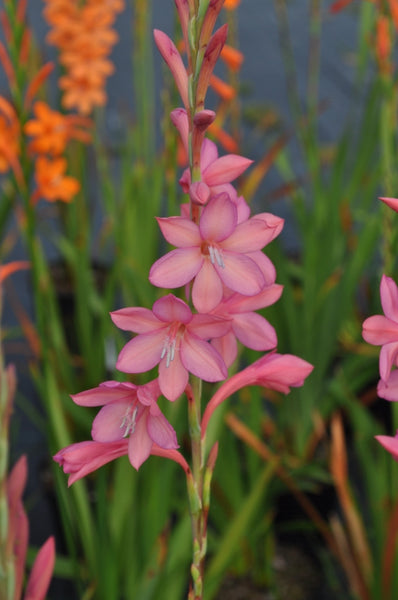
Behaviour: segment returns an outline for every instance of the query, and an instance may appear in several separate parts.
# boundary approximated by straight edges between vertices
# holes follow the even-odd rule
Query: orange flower
[[[229,45],[225,44],[221,52],[220,56],[223,61],[227,64],[230,69],[237,71],[241,68],[244,58],[243,53]]]
[[[67,110],[75,108],[81,115],[89,115],[95,106],[103,106],[106,102],[106,94],[104,88],[104,78],[99,77],[95,74],[86,74],[81,77],[76,77],[71,75],[67,75],[60,78],[59,86],[64,92],[62,100],[62,104]]]
[[[222,80],[218,77],[213,74],[210,78],[210,85],[213,89],[223,100],[230,101],[236,96],[236,90],[230,85]]]
[[[224,3],[223,7],[227,10],[231,10],[231,11],[236,9],[240,3],[240,0],[225,0]]]
[[[41,198],[45,199],[51,202],[59,200],[66,202],[70,202],[73,197],[80,189],[80,184],[75,178],[64,175],[67,164],[65,159],[61,157],[60,158],[50,159],[41,156],[36,160],[35,171],[35,176],[37,188],[32,197],[32,201],[34,202]]]
[[[238,150],[238,145],[234,138],[226,132],[214,121],[208,128],[209,133],[220,143],[227,152],[232,153],[236,153]]]
[[[8,171],[11,166],[16,173],[20,171],[20,167],[18,157],[20,150],[19,146],[20,142],[20,128],[16,112],[10,103],[0,95],[0,173],[4,173]]]
[[[30,120],[25,124],[24,131],[27,135],[33,137],[29,147],[32,152],[36,154],[41,154],[60,155],[64,151],[69,140],[73,138],[81,141],[85,143],[91,142],[91,137],[89,133],[79,127],[89,127],[92,121],[73,115],[66,116],[57,111],[52,110],[45,102],[37,101],[34,106],[35,119]]]

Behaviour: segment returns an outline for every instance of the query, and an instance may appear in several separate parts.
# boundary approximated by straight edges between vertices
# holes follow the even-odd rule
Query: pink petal
[[[211,342],[212,347],[220,354],[223,359],[226,366],[230,367],[237,357],[238,348],[235,336],[232,331],[219,338],[213,339]]]
[[[390,374],[392,367],[396,362],[398,354],[398,342],[392,342],[394,343],[385,344],[381,347],[379,358],[379,366],[380,376],[383,380],[387,380]]]
[[[172,40],[162,31],[155,29],[154,34],[155,41],[162,56],[169,68],[173,76],[182,100],[187,109],[189,105],[188,98],[188,76],[184,64],[178,51]]]
[[[382,380],[379,381],[377,389],[377,393],[379,397],[390,401],[394,401],[394,402],[398,401],[398,370],[394,370],[390,375],[386,381]]]
[[[380,197],[379,199],[382,201],[393,210],[396,212],[398,212],[398,199],[389,197]]]
[[[123,372],[130,373],[141,373],[149,370],[159,363],[166,335],[164,328],[153,333],[145,334],[141,334],[127,343],[120,352],[116,365],[117,369]]]
[[[50,583],[54,568],[55,560],[55,545],[54,538],[50,537],[40,549],[35,559],[25,592],[24,600],[44,600],[46,596]]]
[[[201,267],[203,262],[203,257],[199,247],[189,248],[173,250],[155,262],[150,271],[149,278],[150,282],[157,287],[166,288],[173,288],[180,287],[191,281],[195,276]]]
[[[209,339],[223,336],[230,330],[231,324],[230,320],[220,317],[207,314],[195,314],[189,326],[189,331],[201,339]]]
[[[147,427],[148,427],[148,432],[152,440],[159,446],[163,448],[175,449],[179,447],[177,441],[176,432],[155,403],[150,410]]]
[[[199,228],[203,240],[220,242],[232,234],[236,227],[237,223],[237,210],[234,204],[230,200],[227,194],[221,194],[210,201],[203,210],[200,220]]]
[[[128,446],[128,452],[129,460],[133,467],[134,467],[137,471],[144,461],[150,456],[153,442],[148,433],[147,427],[148,413],[147,409],[141,419],[137,422],[134,433],[130,436]]]
[[[188,383],[188,373],[181,361],[180,352],[176,351],[174,358],[170,362],[168,367],[167,365],[166,358],[161,360],[159,366],[159,383],[162,394],[169,400],[172,401],[176,400],[184,391]]]
[[[168,295],[156,301],[153,306],[153,312],[160,320],[168,323],[179,322],[186,324],[192,320],[192,312],[188,305],[182,300],[169,293]]]
[[[386,317],[398,323],[398,289],[395,283],[392,278],[383,275],[381,281],[380,288],[380,292],[381,302],[384,313]]]
[[[93,440],[100,442],[113,442],[121,439],[124,437],[125,427],[121,427],[125,415],[131,405],[131,400],[127,399],[127,400],[114,401],[114,402],[103,407],[94,419],[92,424],[92,428],[91,432]]]
[[[269,237],[266,243],[268,244],[280,234],[283,228],[284,224],[284,219],[270,213],[260,213],[255,215],[255,219],[260,219],[264,221],[267,227]]]
[[[393,438],[392,436],[380,435],[375,436],[375,438],[392,456],[398,462],[398,432]]]
[[[189,125],[188,118],[186,110],[181,108],[177,108],[171,112],[170,117],[173,124],[177,129],[179,133],[187,155],[188,155],[188,145]]]
[[[398,342],[398,323],[394,322],[382,315],[375,315],[366,319],[363,323],[362,335],[365,341],[373,345],[382,345],[394,342]]]
[[[154,315],[150,309],[138,307],[130,307],[128,308],[124,308],[111,312],[111,316],[112,320],[117,327],[123,330],[131,331],[137,333],[146,333],[163,326],[163,325]]]
[[[244,157],[232,154],[229,154],[217,159],[208,166],[202,174],[204,180],[210,187],[212,186],[231,182],[240,175],[251,165],[253,161]]]
[[[210,260],[206,258],[203,262],[203,264],[194,281],[192,288],[192,301],[197,311],[201,313],[207,313],[214,309],[222,300],[223,290],[221,281]]]
[[[213,382],[222,380],[227,377],[227,370],[222,358],[214,348],[208,343],[186,332],[181,342],[181,348],[180,352],[182,362],[188,371],[206,381]]]
[[[101,406],[110,402],[127,398],[134,399],[136,395],[137,386],[129,382],[122,383],[114,381],[103,382],[100,386],[79,393],[71,396],[73,400],[77,405],[90,407]]]
[[[258,251],[247,254],[247,256],[253,260],[257,265],[260,269],[263,275],[265,281],[265,285],[269,286],[275,283],[276,277],[276,272],[275,268],[273,264],[266,254],[262,251]]]
[[[210,164],[217,160],[218,156],[218,150],[216,144],[206,137],[203,142],[201,150],[200,165],[201,170],[202,174]]]
[[[137,396],[141,404],[146,405],[144,406],[149,406],[156,402],[161,394],[158,379],[155,379],[141,386],[138,386],[137,391]]]
[[[222,242],[222,248],[232,251],[247,253],[260,250],[268,243],[269,231],[265,223],[260,219],[252,218],[244,222],[240,223],[230,237]]]
[[[236,314],[233,320],[233,330],[236,336],[242,344],[252,349],[261,351],[270,350],[276,347],[277,343],[277,338],[275,330],[266,319],[256,313],[250,312],[251,313]]]
[[[229,313],[237,313],[248,312],[258,310],[274,304],[280,297],[283,290],[283,286],[278,284],[272,284],[264,288],[260,293],[253,296],[245,296],[235,293],[223,303],[226,311]]]
[[[264,288],[265,284],[264,278],[262,272],[253,260],[244,254],[230,252],[225,251],[223,254],[225,267],[223,268],[216,263],[214,267],[222,281],[229,288],[244,295],[251,295],[258,294]]]
[[[187,248],[200,245],[202,240],[201,239],[198,226],[192,221],[184,217],[178,216],[163,218],[157,218],[158,223],[163,235],[168,242],[176,247]]]

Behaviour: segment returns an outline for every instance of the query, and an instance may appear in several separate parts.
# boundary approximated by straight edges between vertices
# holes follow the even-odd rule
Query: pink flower
[[[165,449],[176,449],[178,445],[175,431],[161,412],[156,402],[160,394],[159,383],[155,380],[143,386],[137,386],[128,382],[122,383],[115,381],[108,381],[103,383],[98,387],[77,394],[71,397],[76,404],[83,406],[103,406],[93,421],[92,432],[93,440],[97,442],[116,442],[128,437],[128,455],[131,465],[138,470],[142,463],[149,457],[154,443]]]
[[[22,500],[22,496],[25,488],[27,475],[27,464],[26,457],[22,456],[14,466],[7,480],[7,498],[9,518],[8,523],[7,548],[12,554],[14,562],[14,599],[19,600],[22,596],[22,592],[29,532],[29,526]],[[54,537],[49,537],[37,554],[25,589],[24,600],[44,600],[50,583],[55,561],[55,548]]]
[[[396,362],[398,354],[398,289],[394,281],[389,277],[383,275],[380,286],[380,292],[382,307],[385,315],[375,315],[368,318],[364,321],[362,334],[365,341],[373,345],[381,345],[379,367],[381,379],[385,381],[388,379],[392,367]]]
[[[237,356],[237,339],[248,348],[261,351],[270,350],[277,346],[277,338],[275,330],[265,318],[253,311],[269,306],[278,300],[284,287],[273,283],[257,295],[249,297],[234,293],[220,303],[212,313],[230,321],[231,329],[224,337],[214,339],[211,343],[221,354],[227,366],[230,366]]]
[[[63,469],[65,473],[70,474],[68,481],[68,486],[72,485],[73,483],[111,461],[128,453],[128,439],[124,439],[114,442],[107,442],[85,441],[73,444],[59,451],[53,458]]]
[[[299,387],[303,385],[305,379],[313,371],[313,366],[306,361],[293,355],[281,355],[273,352],[264,356],[245,369],[230,378],[218,389],[209,402],[205,409],[202,421],[202,437],[205,436],[208,423],[214,411],[221,403],[238,390],[244,387],[255,385],[278,391],[286,394],[290,392],[290,387]]]
[[[68,486],[104,465],[120,457],[128,454],[128,439],[123,439],[115,442],[106,442],[86,441],[70,445],[59,452],[52,458],[61,465],[65,473],[70,474],[68,481]],[[171,459],[180,464],[188,474],[189,468],[183,456],[176,449],[165,449],[153,444],[151,451],[152,455],[160,456]]]
[[[193,279],[192,298],[195,308],[202,313],[209,313],[221,302],[223,295],[223,285],[243,295],[252,296],[259,293],[268,282],[256,259],[261,260],[264,256],[261,250],[275,235],[275,222],[272,218],[269,226],[265,216],[254,217],[238,224],[236,206],[224,192],[213,198],[204,208],[198,225],[184,217],[159,218],[158,223],[167,241],[178,247],[153,263],[149,277],[151,283],[159,287],[174,288],[183,286]]]
[[[129,373],[138,373],[147,371],[159,364],[159,384],[162,394],[171,401],[177,399],[184,391],[188,382],[188,372],[210,382],[219,381],[227,377],[227,369],[220,355],[206,340],[224,335],[229,327],[228,323],[214,316],[202,315],[193,315],[188,304],[170,294],[154,302],[153,310],[139,307],[124,308],[111,313],[112,320],[119,328],[139,334],[127,343],[120,353],[116,365],[119,370]]]

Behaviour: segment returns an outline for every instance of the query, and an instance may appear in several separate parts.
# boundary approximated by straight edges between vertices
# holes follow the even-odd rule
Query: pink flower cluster
[[[69,484],[118,456],[127,453],[131,464],[137,469],[148,456],[162,450],[179,463],[175,431],[156,405],[160,394],[173,403],[187,388],[190,374],[208,382],[220,382],[228,378],[228,369],[237,357],[238,341],[248,348],[259,351],[273,351],[277,345],[276,329],[257,311],[274,303],[281,296],[282,286],[276,284],[276,269],[262,250],[282,231],[283,219],[264,212],[251,216],[248,204],[231,183],[248,168],[252,161],[234,154],[219,157],[216,145],[204,136],[215,116],[214,112],[204,109],[204,100],[212,71],[226,39],[226,27],[211,33],[222,4],[222,0],[212,0],[203,21],[200,44],[204,51],[193,104],[189,102],[191,56],[187,70],[172,40],[163,32],[155,31],[155,41],[173,75],[184,106],[173,111],[171,118],[191,159],[179,182],[189,201],[182,205],[180,215],[157,219],[165,240],[175,247],[152,265],[148,278],[155,287],[170,289],[183,288],[186,300],[169,293],[157,300],[151,309],[139,307],[123,308],[112,313],[112,320],[119,328],[136,334],[120,352],[116,366],[121,372],[132,374],[144,373],[158,366],[158,378],[143,387],[130,383],[106,382],[97,388],[72,396],[75,403],[86,406],[103,406],[93,423],[92,440],[62,450],[55,458],[71,476]],[[313,367],[306,362],[290,355],[283,357],[273,352],[259,362],[231,378],[232,387],[227,383],[208,405],[206,423],[218,404],[234,391],[245,385],[263,385],[287,393],[290,386],[301,385]],[[188,38],[188,2],[176,0],[184,37]]]
[[[381,346],[379,358],[379,366],[380,378],[377,389],[378,396],[390,401],[398,401],[398,288],[392,278],[383,275],[380,284],[380,294],[382,307],[384,314],[371,316],[364,321],[362,334],[365,341],[373,345]],[[376,438],[383,446],[398,462],[398,430],[394,437],[383,435],[376,436]],[[389,207],[398,213],[398,199],[392,198],[379,198]]]

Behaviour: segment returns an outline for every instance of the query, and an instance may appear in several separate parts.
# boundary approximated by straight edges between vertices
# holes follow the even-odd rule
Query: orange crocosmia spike
[[[236,90],[230,85],[222,80],[218,77],[213,74],[210,78],[210,85],[213,89],[223,100],[230,101],[236,96]]]
[[[5,173],[11,167],[18,178],[20,174],[20,167],[18,157],[20,150],[20,128],[18,119],[15,111],[12,106],[4,97],[0,96],[0,173]]]
[[[228,66],[231,70],[237,71],[240,69],[244,59],[243,53],[229,45],[225,44],[221,52],[220,56],[222,59]]]
[[[33,195],[32,200],[35,201],[41,198],[51,202],[59,200],[69,203],[80,189],[80,184],[75,178],[65,175],[67,163],[65,158],[61,157],[53,159],[48,159],[45,157],[39,157],[36,162],[35,169],[35,176],[37,188]]]
[[[7,51],[3,43],[0,40],[0,62],[2,65],[7,78],[9,83],[11,87],[15,84],[15,72]]]
[[[390,22],[387,16],[383,15],[379,15],[376,24],[376,56],[379,66],[381,72],[385,74],[391,72],[392,66],[390,60],[391,56],[392,44],[390,32]]]
[[[240,0],[225,0],[223,6],[226,10],[230,10],[231,11],[236,9],[239,5],[240,4]]]

